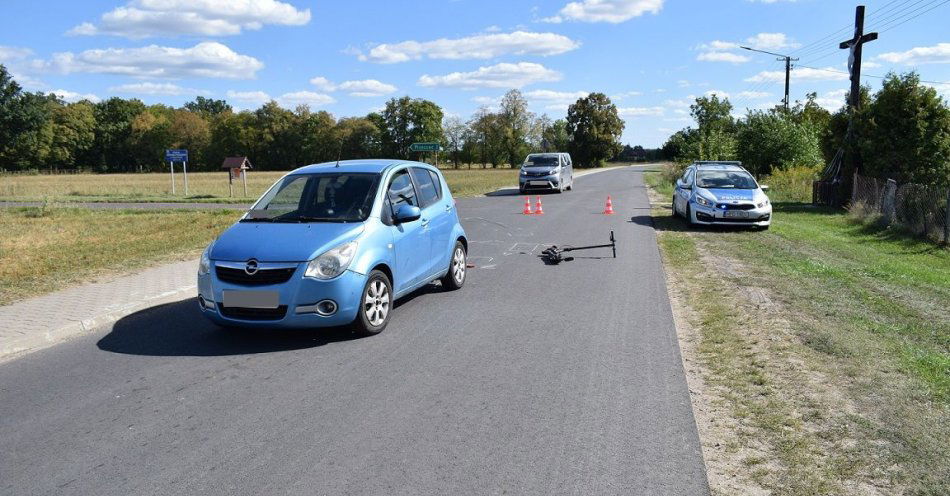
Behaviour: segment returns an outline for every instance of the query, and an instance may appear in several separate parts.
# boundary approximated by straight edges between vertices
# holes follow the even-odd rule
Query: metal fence
[[[947,207],[950,202],[950,188],[942,188],[912,184],[898,185],[893,179],[884,180],[862,176],[855,174],[854,178],[850,211],[861,217],[876,220],[885,225],[899,227],[919,235],[927,237],[939,242],[950,243],[950,212]]]

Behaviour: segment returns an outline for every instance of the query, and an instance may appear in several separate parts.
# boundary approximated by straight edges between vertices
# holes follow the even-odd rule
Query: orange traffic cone
[[[535,209],[535,214],[538,215],[542,215],[544,214],[540,196],[537,196],[536,204]]]
[[[530,199],[529,197],[525,197],[525,202],[523,212],[524,215],[531,215],[535,212],[533,212],[531,206]]]
[[[602,212],[606,215],[610,215],[615,213],[612,205],[612,201],[610,195],[608,195],[604,212]]]

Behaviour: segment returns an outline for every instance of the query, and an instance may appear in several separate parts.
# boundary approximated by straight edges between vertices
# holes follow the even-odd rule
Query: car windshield
[[[285,177],[265,194],[246,215],[242,222],[355,222],[365,220],[371,211],[379,179],[379,174],[367,173],[318,173],[314,174],[293,174]]]
[[[558,165],[558,156],[554,155],[536,155],[534,156],[528,156],[524,163],[524,167],[550,166],[554,166]]]
[[[757,188],[756,182],[750,174],[744,171],[732,170],[700,170],[697,175],[697,186],[701,188],[714,189],[753,189]]]

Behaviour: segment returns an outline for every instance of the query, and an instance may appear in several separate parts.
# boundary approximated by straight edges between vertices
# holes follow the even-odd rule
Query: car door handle
[[[422,221],[421,223],[422,227],[427,227],[429,224],[429,219],[426,219],[424,218],[420,220]]]
[[[451,204],[447,204],[445,207],[445,211],[448,212],[452,210],[452,206]]]

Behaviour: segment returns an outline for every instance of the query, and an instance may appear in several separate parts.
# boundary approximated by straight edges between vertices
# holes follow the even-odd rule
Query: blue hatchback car
[[[315,328],[329,326],[352,325],[363,335],[380,333],[390,320],[394,300],[439,278],[446,289],[461,289],[466,279],[467,239],[458,217],[454,201],[440,171],[424,163],[389,160],[363,160],[313,165],[294,170],[277,181],[236,224],[227,229],[202,253],[198,271],[198,303],[204,315],[222,326]]]

